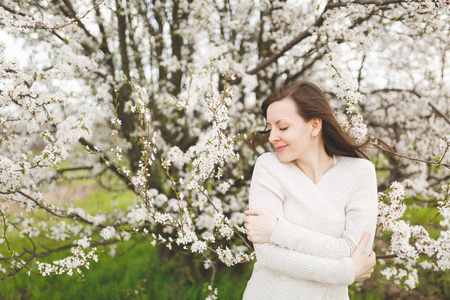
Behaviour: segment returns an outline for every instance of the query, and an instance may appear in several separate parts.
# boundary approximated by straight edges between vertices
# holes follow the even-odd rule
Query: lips
[[[276,147],[276,151],[279,152],[283,151],[287,146],[288,145],[283,145],[285,146],[280,146]]]

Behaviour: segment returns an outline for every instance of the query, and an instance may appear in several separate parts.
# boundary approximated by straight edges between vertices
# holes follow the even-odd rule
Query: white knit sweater
[[[316,185],[293,163],[281,163],[276,153],[267,153],[259,156],[254,169],[249,197],[249,207],[266,209],[279,218],[269,244],[255,244],[256,260],[251,278],[248,283],[243,298],[248,300],[281,299],[348,299],[348,286],[354,282],[354,266],[350,255],[356,247],[365,231],[370,230],[372,239],[366,250],[367,254],[371,251],[376,226],[377,210],[377,188],[375,168],[371,162],[364,159],[339,156],[334,156],[334,166],[326,172]]]

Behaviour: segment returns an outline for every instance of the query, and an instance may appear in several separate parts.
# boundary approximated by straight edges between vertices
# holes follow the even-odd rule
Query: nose
[[[271,144],[274,144],[275,142],[280,140],[280,138],[278,134],[277,134],[275,130],[271,130],[270,132],[269,139],[268,139]]]

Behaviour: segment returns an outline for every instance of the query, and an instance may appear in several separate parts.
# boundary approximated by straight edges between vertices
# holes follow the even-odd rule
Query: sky
[[[31,54],[30,51],[26,51],[24,48],[24,41],[20,39],[15,38],[8,34],[4,29],[0,29],[0,41],[4,43],[6,47],[5,54],[6,59],[9,60],[14,59],[12,58],[17,58],[20,64],[20,66],[22,66],[27,63]]]
[[[10,34],[4,29],[0,29],[0,42],[4,43],[6,47],[5,52],[5,57],[7,61],[17,59],[19,64],[20,68],[26,68],[28,64],[32,63],[41,67],[49,67],[49,60],[47,52],[42,45],[33,45],[33,52],[31,48],[28,49],[23,39],[15,37]],[[60,80],[55,79],[53,82],[58,87],[69,94],[76,94],[84,88],[79,81],[70,79]],[[68,97],[67,101],[79,101],[72,97]]]

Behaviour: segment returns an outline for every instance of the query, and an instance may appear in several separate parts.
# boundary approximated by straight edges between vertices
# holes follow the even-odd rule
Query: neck
[[[334,161],[332,156],[328,156],[323,145],[323,144],[318,143],[309,149],[310,150],[302,157],[295,160],[295,164],[301,169],[303,173],[307,175],[314,183],[317,183],[321,178],[328,170],[334,166]]]

